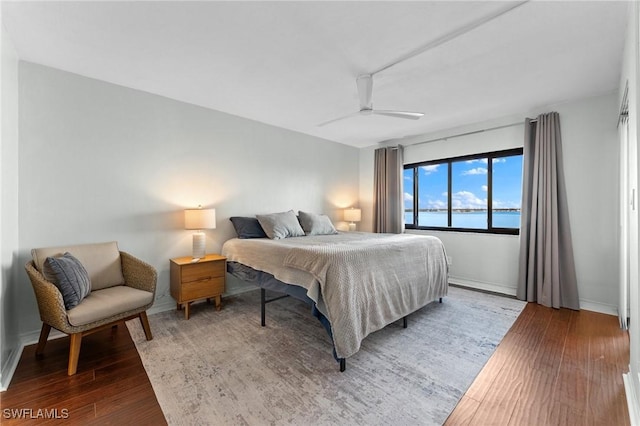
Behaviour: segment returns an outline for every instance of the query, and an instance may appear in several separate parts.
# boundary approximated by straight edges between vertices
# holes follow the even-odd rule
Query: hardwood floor
[[[628,370],[629,358],[629,341],[627,332],[620,330],[617,317],[587,311],[555,310],[529,303],[516,321],[495,352],[447,420],[446,425],[626,425],[630,423],[627,408],[622,374]]]
[[[68,337],[48,341],[42,359],[35,359],[35,345],[26,346],[7,392],[0,393],[0,424],[5,425],[18,424],[22,425],[35,424],[39,425],[62,421],[66,424],[145,424],[162,425],[166,422],[143,366],[126,327],[121,325],[114,331],[109,329],[84,337],[81,348],[77,375],[67,376],[69,341]],[[46,414],[59,419],[43,419]],[[19,412],[23,419],[12,418],[12,410],[15,418]],[[15,411],[25,409],[30,411]]]
[[[447,420],[447,425],[629,425],[629,420],[621,374],[628,368],[629,344],[627,333],[619,329],[616,317],[586,311],[554,310],[529,303]],[[65,424],[166,424],[150,383],[126,327],[119,327],[115,334],[108,330],[83,338],[77,375],[70,377],[66,375],[69,338],[48,341],[43,360],[35,360],[35,345],[25,348],[9,389],[0,395],[0,424],[47,424],[43,419],[19,420],[5,418],[6,409],[30,409],[33,416],[38,415],[38,409],[56,409],[60,417],[68,410]]]

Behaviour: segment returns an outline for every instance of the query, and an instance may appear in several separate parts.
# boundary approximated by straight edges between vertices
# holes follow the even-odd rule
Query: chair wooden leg
[[[36,358],[41,358],[43,355],[44,350],[51,328],[51,326],[45,323],[43,323],[38,343],[36,349]]]
[[[141,312],[139,316],[141,324],[144,330],[146,338],[148,341],[153,339],[152,333],[150,327],[147,316],[146,311],[145,312]]]
[[[82,333],[75,333],[70,335],[70,349],[69,353],[68,374],[70,376],[76,374],[78,362],[79,355],[82,339]]]

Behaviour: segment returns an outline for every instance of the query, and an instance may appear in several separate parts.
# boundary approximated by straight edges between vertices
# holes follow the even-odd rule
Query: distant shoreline
[[[461,213],[467,213],[486,212],[489,210],[487,209],[452,209],[452,212]],[[447,213],[449,209],[419,209],[418,211],[419,213],[423,212],[428,213]],[[520,213],[522,209],[510,208],[498,208],[496,209],[492,209],[493,212],[511,212]],[[405,212],[411,212],[414,210],[406,210],[405,208]]]

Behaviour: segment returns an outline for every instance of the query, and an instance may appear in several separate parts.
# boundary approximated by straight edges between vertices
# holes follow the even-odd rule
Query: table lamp
[[[193,242],[192,257],[195,259],[199,259],[205,257],[206,253],[206,237],[203,231],[205,229],[216,229],[216,222],[215,209],[204,209],[200,206],[196,209],[185,209],[185,229],[197,231],[193,235]]]
[[[355,231],[356,229],[356,223],[354,222],[358,222],[361,221],[361,209],[355,208],[350,208],[345,210],[344,211],[344,220],[348,222],[350,222],[349,225],[349,231]]]

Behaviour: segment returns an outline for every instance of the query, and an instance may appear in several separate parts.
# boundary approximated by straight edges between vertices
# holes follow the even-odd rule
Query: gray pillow
[[[47,257],[44,263],[43,272],[46,278],[54,284],[60,291],[64,300],[65,308],[68,310],[78,305],[91,291],[91,284],[89,276],[86,270],[79,260],[68,252],[59,257]]]
[[[299,221],[306,235],[329,235],[338,233],[328,216],[300,211],[298,217]]]
[[[305,234],[298,221],[293,210],[286,212],[276,213],[264,215],[255,215],[264,231],[270,239],[282,239],[290,237],[304,236]]]

